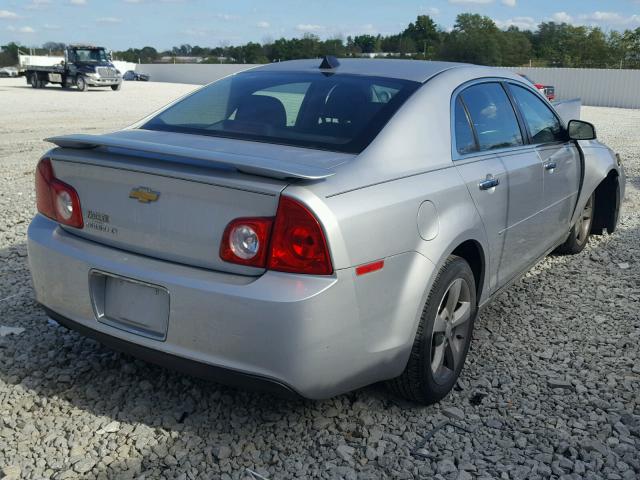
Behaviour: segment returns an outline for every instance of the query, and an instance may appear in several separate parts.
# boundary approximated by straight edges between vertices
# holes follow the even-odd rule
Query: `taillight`
[[[35,177],[36,194],[37,208],[40,213],[60,223],[77,228],[83,228],[83,220],[79,196],[73,187],[59,180],[55,177],[50,159],[44,158],[38,164]]]
[[[224,260],[230,262],[244,265],[265,268],[271,227],[273,222],[273,218],[241,218],[233,221],[226,227],[223,237],[220,249],[220,257]]]
[[[267,267],[272,270],[295,273],[326,275],[332,274],[333,270],[325,237],[321,226],[315,216],[303,205],[290,197],[282,196],[279,203],[274,224]]]
[[[324,233],[320,224],[316,218],[304,205],[289,197],[281,196],[275,218],[242,218],[234,220],[227,226],[224,232],[220,249],[220,256],[223,260],[233,263],[291,273],[330,275],[333,269]]]

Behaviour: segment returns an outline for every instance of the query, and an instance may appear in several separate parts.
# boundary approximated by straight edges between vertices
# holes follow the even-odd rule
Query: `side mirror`
[[[568,132],[570,140],[592,140],[596,139],[596,132],[594,124],[579,120],[571,120],[568,125]]]

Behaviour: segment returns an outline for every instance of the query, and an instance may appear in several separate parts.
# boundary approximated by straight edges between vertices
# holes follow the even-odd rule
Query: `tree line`
[[[210,47],[184,44],[163,52],[149,46],[114,52],[115,59],[132,62],[153,63],[165,57],[165,61],[194,61],[194,57],[204,63],[262,63],[334,55],[339,57],[371,55],[375,54],[393,58],[404,58],[451,61],[497,66],[522,66],[526,65],[558,67],[615,68],[640,68],[640,29],[604,32],[600,27],[578,26],[565,23],[543,22],[533,31],[512,26],[504,30],[499,28],[491,18],[477,14],[464,13],[457,16],[454,27],[449,31],[442,29],[427,15],[420,15],[400,33],[388,36],[367,34],[322,40],[317,35],[307,34],[301,38],[279,39],[262,43],[250,42],[243,45]],[[13,44],[4,47],[0,55],[0,65],[8,50],[19,47]],[[42,48],[50,51],[65,45],[48,42]]]

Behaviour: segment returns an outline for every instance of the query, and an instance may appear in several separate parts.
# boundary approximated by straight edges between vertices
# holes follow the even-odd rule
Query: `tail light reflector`
[[[334,273],[323,229],[315,216],[301,203],[289,197],[281,196],[275,218],[242,218],[234,220],[228,224],[223,235],[219,256],[224,260],[233,263],[292,273],[327,275]]]
[[[35,176],[37,210],[43,215],[60,223],[77,228],[83,228],[83,217],[79,197],[75,189],[69,185],[59,180],[55,177],[50,159],[44,158],[38,164]]]
[[[232,221],[227,226],[223,235],[220,251],[220,257],[224,260],[230,262],[244,265],[264,268],[265,267],[270,235],[273,219],[271,218],[241,218]]]

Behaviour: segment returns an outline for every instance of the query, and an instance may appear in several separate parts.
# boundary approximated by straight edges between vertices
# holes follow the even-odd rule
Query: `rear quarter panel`
[[[336,270],[349,270],[354,285],[360,319],[367,340],[364,344],[369,353],[388,352],[384,357],[389,359],[388,378],[398,375],[406,364],[427,295],[444,260],[463,241],[473,239],[485,248],[486,236],[477,212],[466,187],[455,168],[450,167],[321,198],[302,186],[288,186],[284,193],[298,198],[311,207],[318,216],[325,229],[332,254],[332,261]],[[355,267],[381,259],[385,261],[384,269],[361,276],[355,275]],[[431,203],[419,217],[420,207],[425,202]]]

